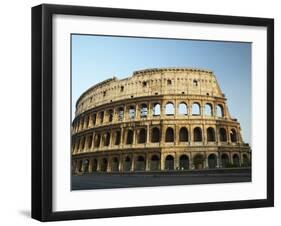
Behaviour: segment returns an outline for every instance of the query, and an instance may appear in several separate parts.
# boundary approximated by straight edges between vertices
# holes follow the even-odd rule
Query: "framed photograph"
[[[32,217],[41,221],[47,221],[175,213],[184,212],[266,207],[274,206],[274,19],[152,11],[43,4],[32,8]]]

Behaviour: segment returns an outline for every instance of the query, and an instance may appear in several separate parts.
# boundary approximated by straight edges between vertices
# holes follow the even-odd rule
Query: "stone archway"
[[[157,155],[153,155],[151,158],[150,165],[150,171],[155,171],[160,169],[160,159]]]
[[[112,160],[111,167],[112,172],[118,172],[119,170],[119,159],[116,157],[115,156]]]
[[[238,154],[234,154],[232,158],[233,164],[235,167],[239,167],[240,165],[240,159]]]
[[[98,163],[97,159],[93,159],[92,162],[92,171],[97,171]]]
[[[179,161],[179,166],[180,170],[188,170],[189,168],[189,157],[186,155],[181,155]]]
[[[196,154],[193,158],[193,162],[195,169],[203,169],[204,167],[204,156],[201,154]]]
[[[212,169],[217,167],[217,156],[214,154],[210,154],[208,157],[208,166],[211,170]]]
[[[174,170],[174,157],[172,155],[168,155],[165,160],[165,169],[168,170]]]
[[[83,161],[83,172],[85,173],[89,173],[89,161],[90,160],[86,159],[84,160]]]
[[[125,171],[130,171],[131,169],[132,160],[131,159],[128,155],[125,159],[123,169]]]
[[[138,156],[136,160],[136,164],[135,171],[145,171],[145,165],[146,167],[145,158],[142,156]]]
[[[222,154],[221,157],[221,164],[222,168],[224,168],[228,167],[229,163],[229,158],[227,154]]]
[[[107,168],[108,162],[106,158],[103,158],[101,161],[101,168],[100,168],[102,172],[106,172],[107,170]]]

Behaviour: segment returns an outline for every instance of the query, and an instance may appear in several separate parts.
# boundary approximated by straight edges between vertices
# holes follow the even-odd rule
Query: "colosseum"
[[[251,149],[249,144],[243,142],[240,124],[236,118],[232,118],[228,109],[225,95],[222,91],[213,72],[208,70],[185,68],[157,68],[137,71],[130,77],[120,80],[115,77],[108,79],[93,86],[84,92],[77,101],[75,116],[72,125],[72,174],[78,174],[100,172],[166,171],[179,170],[188,170],[251,166]]]

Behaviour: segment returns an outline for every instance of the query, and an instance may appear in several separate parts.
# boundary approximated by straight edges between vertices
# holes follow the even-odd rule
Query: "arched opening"
[[[86,141],[85,137],[82,137],[81,142],[81,150],[83,150],[85,146],[85,139]]]
[[[160,159],[157,155],[153,155],[151,158],[150,165],[150,169],[151,171],[155,171],[160,169]]]
[[[187,115],[188,113],[187,107],[186,103],[183,102],[179,104],[179,114],[182,115]]]
[[[214,128],[210,127],[207,129],[207,142],[215,142],[215,132]]]
[[[98,162],[97,159],[93,159],[92,164],[92,171],[97,171]]]
[[[113,110],[111,109],[109,110],[108,111],[108,122],[112,122],[113,120]]]
[[[137,159],[136,163],[136,167],[135,170],[138,171],[144,171],[145,169],[145,158],[142,156],[138,156]]]
[[[172,83],[172,82],[169,78],[167,81],[167,85],[171,85]]]
[[[186,155],[181,155],[180,158],[179,166],[180,170],[188,170],[189,168],[189,157]]]
[[[115,134],[115,145],[119,145],[121,140],[121,132],[120,131],[116,131]]]
[[[83,165],[84,173],[89,173],[89,161],[90,160],[86,159],[84,160],[83,161]]]
[[[93,115],[92,121],[93,119],[93,125],[96,125],[97,114],[95,112]]]
[[[168,155],[165,160],[165,169],[168,170],[174,170],[174,157],[170,155]]]
[[[174,130],[173,129],[169,127],[170,128],[167,128],[165,136],[165,142],[174,142]]]
[[[175,112],[174,105],[174,104],[170,102],[166,104],[165,109],[165,114],[168,116],[174,115],[174,110]]]
[[[138,142],[139,143],[146,143],[146,129],[142,129],[139,131]]]
[[[196,154],[193,158],[193,162],[195,169],[203,169],[204,167],[204,156],[201,154]]]
[[[212,116],[213,115],[212,112],[212,105],[208,103],[205,105],[205,115],[208,116]]]
[[[130,157],[128,156],[127,156],[124,163],[124,171],[130,171],[131,170],[131,166],[132,162]]]
[[[129,117],[130,119],[134,119],[135,117],[135,112],[136,114],[135,110],[135,106],[132,106],[132,104],[129,108]]]
[[[81,161],[78,161],[78,171],[81,172],[83,171],[83,160],[79,160]]]
[[[157,104],[154,104],[153,109],[153,116],[159,116],[161,113],[161,107],[159,103],[155,103]]]
[[[198,103],[193,103],[192,106],[192,115],[196,116],[199,115],[200,115],[200,104]]]
[[[90,149],[92,145],[92,135],[91,135],[87,137],[87,148]]]
[[[75,145],[75,151],[78,152],[79,151],[80,143],[80,139],[78,138]]]
[[[109,146],[110,142],[110,133],[108,132],[104,134],[103,143],[104,146]]]
[[[148,113],[148,111],[147,104],[141,104],[141,109],[140,110],[141,116],[142,118],[146,118]]]
[[[132,144],[133,142],[133,132],[130,128],[127,132],[127,137],[126,144]]]
[[[103,112],[99,112],[99,122],[102,123],[103,123],[104,116],[104,112],[102,111]]]
[[[237,134],[235,129],[231,129],[230,134],[231,142],[236,143],[237,141]]]
[[[233,164],[235,167],[239,167],[240,165],[240,159],[238,154],[234,154],[232,158],[233,162]]]
[[[217,156],[214,154],[210,154],[208,157],[208,167],[212,169],[217,167]]]
[[[119,107],[117,112],[118,116],[118,121],[123,121],[124,115],[124,108],[123,107]]]
[[[202,142],[202,132],[200,127],[196,127],[195,129],[194,127],[194,142]]]
[[[246,167],[251,165],[250,160],[247,154],[243,154],[242,156],[243,160],[243,166],[245,166]]]
[[[228,167],[229,163],[229,158],[227,154],[222,154],[221,157],[221,164],[222,168],[224,168]]]
[[[112,159],[111,170],[114,172],[118,172],[119,170],[119,161],[117,157],[115,157]]]
[[[179,132],[179,141],[182,142],[187,142],[188,140],[188,131],[186,127],[182,127]]]
[[[223,106],[219,104],[220,105],[217,105],[216,109],[216,113],[217,117],[224,117],[224,110]]]
[[[220,128],[219,132],[220,136],[220,141],[223,142],[227,142],[227,137],[226,130],[224,128]]]
[[[85,116],[85,122],[84,120],[85,126],[85,128],[88,128],[89,124],[89,116]]]
[[[103,158],[101,162],[101,170],[102,172],[106,172],[107,170],[107,168],[108,162],[106,158]]]
[[[155,126],[152,130],[151,142],[154,143],[160,142],[160,129],[156,127]]]
[[[80,129],[83,129],[84,127],[84,118],[81,118],[80,123]]]
[[[198,86],[198,82],[195,78],[193,81],[193,85],[196,86]]]
[[[94,142],[94,146],[97,147],[101,146],[100,145],[101,134],[100,136],[100,134],[95,134]]]

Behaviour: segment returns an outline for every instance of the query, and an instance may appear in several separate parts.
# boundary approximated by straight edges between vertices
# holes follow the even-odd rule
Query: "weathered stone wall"
[[[72,141],[73,165],[73,171],[77,172],[108,171],[163,170],[225,167],[232,162],[238,166],[249,161],[251,157],[249,145],[243,143],[239,121],[230,117],[227,106],[226,99],[220,88],[215,76],[211,71],[183,68],[170,68],[168,69],[151,69],[134,72],[132,77],[121,80],[115,78],[107,80],[94,86],[81,95],[77,103],[76,116],[73,122]]]

